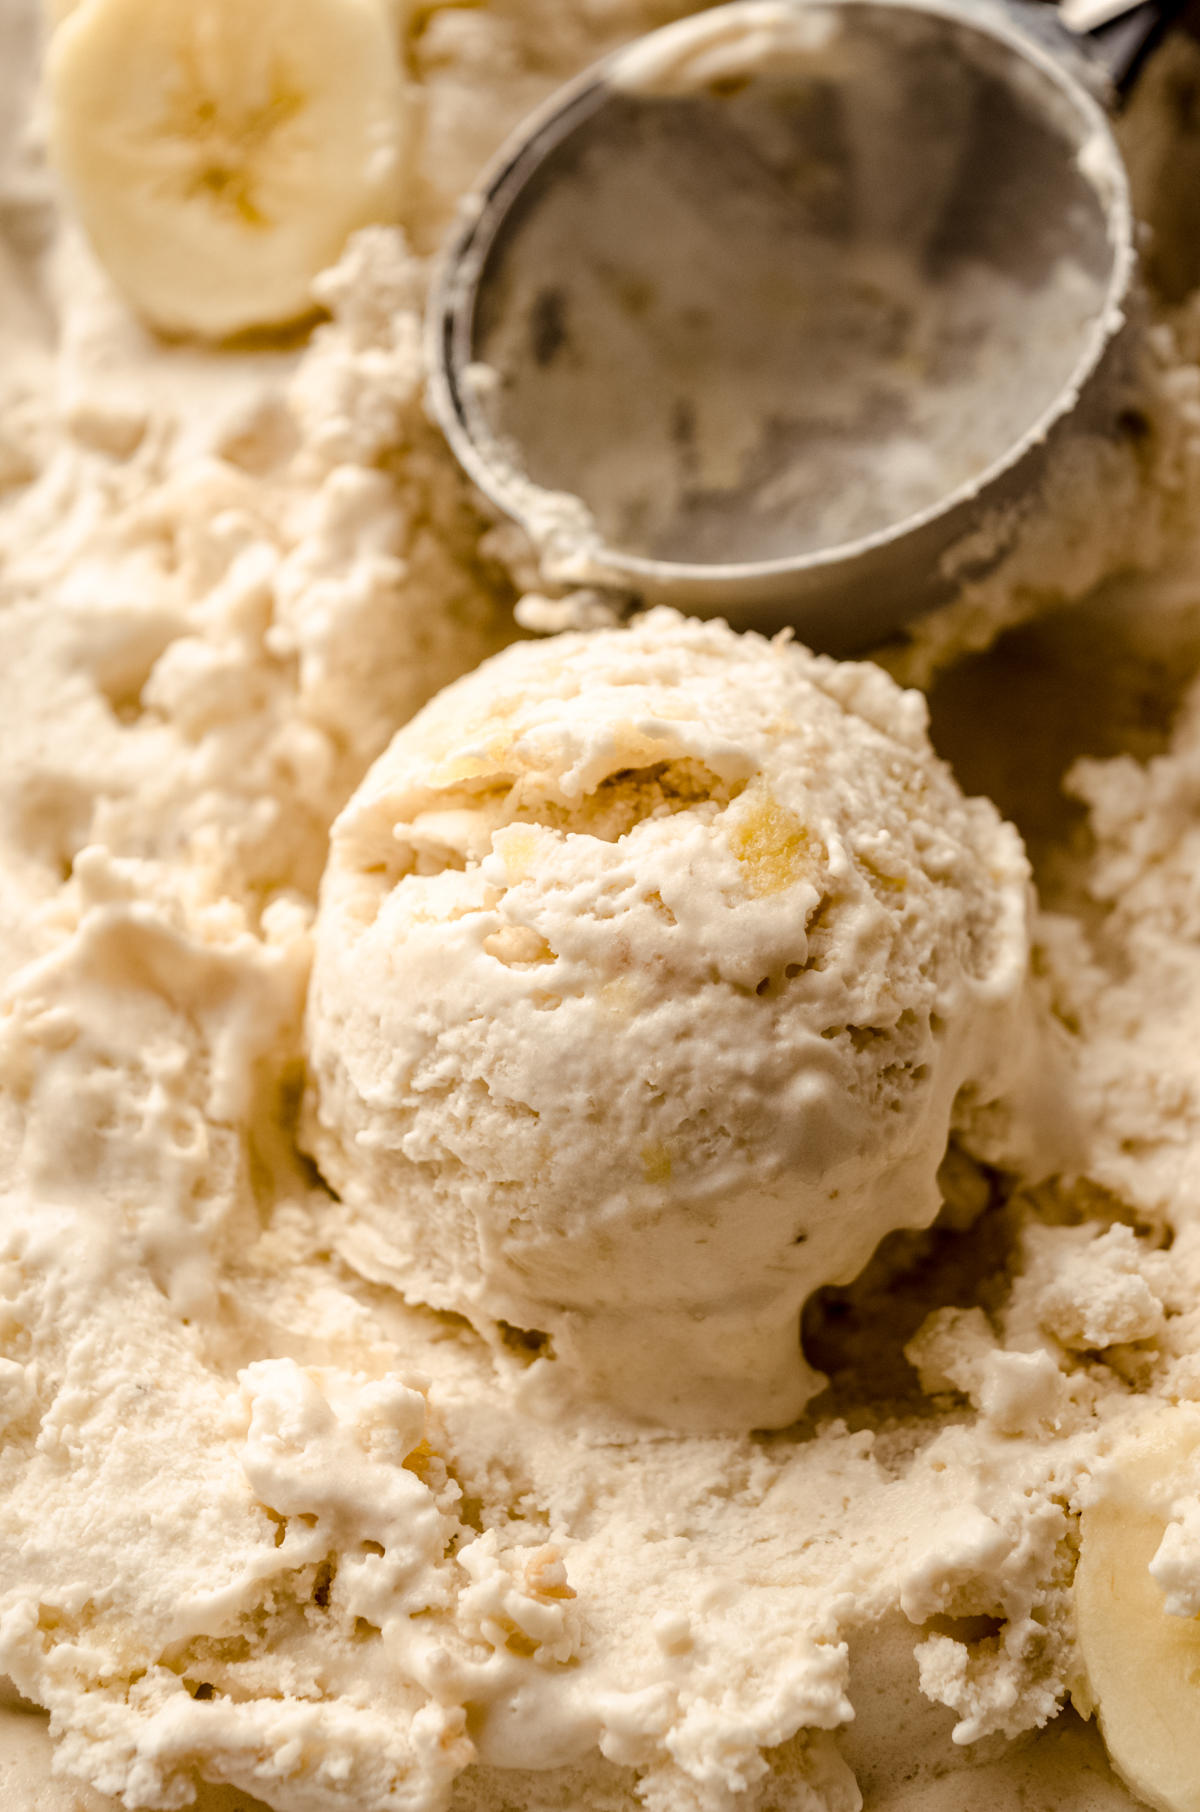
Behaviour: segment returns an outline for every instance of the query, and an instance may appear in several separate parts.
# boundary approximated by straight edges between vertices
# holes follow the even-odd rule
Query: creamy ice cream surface
[[[530,549],[481,510],[424,413],[420,323],[431,253],[483,158],[560,80],[685,6],[628,0],[490,0],[483,6],[349,7],[354,41],[391,45],[378,81],[403,87],[396,213],[355,235],[309,288],[322,319],[304,332],[228,345],[157,338],[118,293],[46,172],[40,16],[28,0],[0,0],[0,1678],[0,1812],[964,1812],[1193,1812],[1199,1562],[1200,1240],[1197,1224],[1200,799],[1200,307],[1161,299],[1121,436],[1060,481],[1009,557],[887,663],[930,684],[928,704],[881,672],[660,613],[617,629],[508,646]],[[1129,116],[1165,269],[1200,144],[1184,104],[1200,53],[1170,39]],[[82,47],[137,4],[56,6]],[[172,46],[203,8],[162,10]]]
[[[312,1153],[351,1214],[339,1246],[355,1265],[413,1299],[466,1314],[485,1335],[542,1351],[575,1384],[671,1427],[746,1427],[788,1424],[820,1385],[798,1348],[798,1310],[816,1287],[852,1280],[886,1231],[928,1225],[941,1203],[935,1181],[956,1103],[987,1104],[1037,1053],[1024,1047],[1029,889],[1020,841],[986,801],[966,801],[927,744],[924,701],[868,666],[844,665],[659,610],[627,629],[515,646],[445,692],[402,730],[336,822],[323,886],[309,1014]]]

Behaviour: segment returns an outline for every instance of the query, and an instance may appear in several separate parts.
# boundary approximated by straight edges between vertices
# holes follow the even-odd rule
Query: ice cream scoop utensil
[[[550,584],[591,586],[763,628],[790,622],[813,644],[837,652],[864,649],[1002,560],[1062,446],[1080,434],[1112,432],[1124,356],[1124,308],[1134,267],[1126,173],[1082,57],[1048,8],[971,6],[959,0],[740,0],[654,33],[597,65],[553,98],[506,147],[469,201],[443,257],[428,316],[432,406],[461,462],[483,491],[531,533]]]
[[[1118,96],[1125,97],[1132,91],[1146,63],[1168,32],[1177,24],[1194,34],[1200,19],[1194,0],[1058,0],[1057,15],[1070,32],[1087,36],[1101,63],[1107,68]]]

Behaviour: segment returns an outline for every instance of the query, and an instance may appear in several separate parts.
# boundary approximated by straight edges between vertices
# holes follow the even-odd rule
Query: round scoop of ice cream
[[[986,800],[966,800],[927,742],[925,702],[868,664],[845,664],[660,608],[627,628],[514,645],[439,695],[396,736],[334,826],[318,920],[310,1010],[309,1148],[344,1205],[344,1253],[362,1270],[424,1304],[461,1313],[496,1344],[542,1355],[560,1383],[648,1420],[690,1430],[786,1426],[822,1382],[803,1359],[798,1314],[812,1290],[853,1279],[888,1230],[927,1225],[940,1205],[935,1178],[960,1090],[978,1104],[996,1093],[1027,970],[1028,870],[1019,837]]]

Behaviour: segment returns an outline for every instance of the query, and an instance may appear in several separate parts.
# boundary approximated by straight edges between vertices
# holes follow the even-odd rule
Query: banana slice
[[[391,10],[377,0],[82,0],[64,18],[52,37],[47,61],[52,152],[98,255],[135,309],[160,330],[221,338],[247,328],[291,322],[312,309],[312,277],[336,260],[353,229],[398,217],[406,158],[406,100]]]
[[[1159,1553],[1173,1505],[1183,1493],[1195,1494],[1194,1457],[1200,1459],[1200,1415],[1188,1405],[1165,1411],[1144,1427],[1105,1480],[1101,1499],[1082,1513],[1080,1556],[1074,1586],[1078,1640],[1100,1726],[1113,1766],[1137,1797],[1159,1812],[1200,1812],[1200,1619],[1169,1615],[1166,1596],[1149,1570]]]

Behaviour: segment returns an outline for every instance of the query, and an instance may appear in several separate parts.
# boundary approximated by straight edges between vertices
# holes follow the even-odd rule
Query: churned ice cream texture
[[[1195,1511],[1200,1272],[1193,1199],[1200,1103],[1194,1062],[1198,708],[1186,685],[1200,658],[1200,325],[1191,304],[1162,316],[1123,437],[1068,474],[1009,559],[891,662],[914,673],[949,665],[932,698],[935,746],[946,748],[956,696],[970,721],[954,752],[967,791],[988,789],[1029,835],[1049,912],[1029,913],[1033,1047],[999,978],[1025,898],[1019,845],[929,757],[918,702],[874,672],[668,620],[510,655],[512,720],[499,717],[495,667],[443,698],[368,782],[363,776],[423,701],[510,636],[505,570],[529,571],[519,538],[483,518],[422,412],[418,322],[426,269],[393,226],[359,236],[316,292],[331,318],[304,347],[208,351],[146,334],[48,199],[21,72],[35,70],[33,12],[0,0],[0,571],[0,1674],[0,1807],[65,1812],[199,1805],[201,1812],[859,1812],[961,1812],[961,1806],[1130,1812],[1095,1730],[1144,1803],[1187,1806],[1200,1552]],[[532,1121],[484,1083],[540,1072],[538,1025],[593,1017],[561,1062],[564,1090],[639,1032],[616,939],[642,925],[655,955],[647,1029],[680,1026],[674,1072],[704,1096],[697,1053],[721,1004],[766,1038],[712,1039],[723,1127],[754,1123],[751,1155],[720,1162],[781,1207],[777,1301],[793,1314],[848,1219],[783,1218],[785,1041],[859,1090],[832,1133],[904,1168],[925,1142],[943,1208],[923,1232],[879,1197],[859,1276],[812,1293],[789,1362],[797,1395],[829,1378],[790,1429],[697,1433],[612,1407],[595,1355],[573,1358],[560,1269],[518,1277]],[[406,14],[403,64],[420,100],[405,226],[424,252],[497,138],[563,77],[671,8],[499,1]],[[594,1142],[579,1202],[627,1204],[585,1305],[599,1322],[648,1210],[688,1223],[703,1141],[678,1146],[682,1101],[660,1082],[637,1143]],[[334,997],[376,1026],[394,1013],[421,1050],[413,1119],[444,1144],[393,1150],[394,1077],[353,1078],[325,1009],[330,929],[343,896],[380,911],[336,949],[383,979]],[[1186,52],[1158,66],[1159,182],[1188,169]],[[1031,1113],[1056,1046],[1075,1151],[1052,1176]],[[463,957],[443,987],[423,957],[419,1023],[383,962],[416,942]],[[485,1116],[500,1127],[468,1215],[430,1225],[428,1208],[481,1158]],[[306,1060],[305,1007],[345,1092],[323,1131],[326,1070]],[[467,962],[488,980],[490,1043],[461,1014]],[[1043,709],[1021,706],[1023,678],[1057,648],[1064,664]],[[995,1056],[1033,1077],[1034,1104],[970,1051],[995,1023]],[[342,1202],[327,1187],[363,1101],[384,1137],[347,1148]],[[318,882],[343,810],[318,928],[318,988],[307,983]],[[1020,617],[1037,619],[979,663],[949,663]],[[610,1060],[603,1112],[641,1100]],[[1068,767],[1078,822],[1045,813]],[[695,1304],[715,1276],[702,1263],[671,1288]],[[376,1179],[417,1170],[424,1192],[379,1192]],[[388,1281],[405,1240],[422,1284]],[[517,837],[536,845],[519,876],[500,857]],[[824,987],[855,1010],[806,1017]],[[889,997],[884,952],[915,1006]],[[618,755],[618,725],[653,734]],[[322,1138],[324,1179],[299,1152]],[[936,1152],[934,1099],[953,1136]]]
[[[675,1428],[783,1426],[821,1385],[798,1346],[799,1307],[818,1286],[851,1281],[885,1232],[929,1224],[941,1203],[935,1180],[957,1103],[987,1104],[1035,1053],[1023,1046],[1029,915],[1028,869],[1018,837],[986,801],[966,801],[927,743],[925,703],[879,673],[658,610],[627,629],[513,647],[442,694],[398,735],[334,825],[319,914],[309,1016],[312,1153],[353,1217],[342,1247],[362,1269],[414,1299],[463,1313],[485,1334],[516,1333],[580,1387]]]

